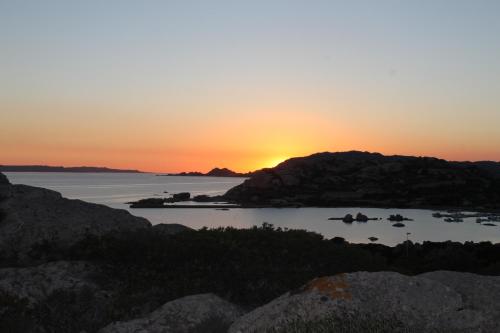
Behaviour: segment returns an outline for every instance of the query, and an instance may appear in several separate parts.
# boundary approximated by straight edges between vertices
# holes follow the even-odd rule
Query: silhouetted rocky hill
[[[500,208],[500,163],[492,162],[449,162],[441,159],[426,157],[396,156],[387,156],[377,153],[352,151],[335,153],[326,152],[290,159],[273,168],[258,170],[242,184],[231,189],[224,195],[227,200],[247,205],[268,206],[371,206],[394,207],[463,207],[495,209]]]

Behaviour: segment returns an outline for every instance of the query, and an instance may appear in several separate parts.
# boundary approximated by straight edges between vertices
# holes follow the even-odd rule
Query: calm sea
[[[339,236],[352,242],[367,243],[370,236],[379,237],[378,243],[393,245],[404,241],[408,235],[411,240],[421,242],[426,240],[435,241],[485,241],[500,242],[500,222],[494,227],[477,224],[474,218],[464,219],[464,223],[447,223],[440,219],[433,218],[431,210],[405,209],[352,208],[276,208],[254,209],[231,209],[227,211],[211,209],[129,209],[126,202],[149,197],[162,197],[174,193],[187,191],[194,195],[201,194],[218,195],[243,182],[245,178],[183,177],[156,176],[152,174],[83,173],[6,173],[12,183],[42,187],[58,191],[68,198],[103,204],[115,208],[126,209],[134,215],[145,217],[154,224],[163,223],[179,223],[194,228],[228,226],[243,228],[260,225],[264,222],[272,223],[276,226],[314,231],[320,233],[329,238]],[[361,212],[370,217],[384,218],[383,220],[349,225],[339,221],[328,221],[328,217],[341,217],[348,213],[355,214]],[[387,219],[388,215],[398,213],[415,221],[404,221],[405,228],[395,228]]]

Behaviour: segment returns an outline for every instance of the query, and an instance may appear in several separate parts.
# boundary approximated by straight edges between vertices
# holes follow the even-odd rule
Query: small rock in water
[[[354,220],[353,216],[351,214],[347,214],[343,219],[343,222],[348,223],[352,223]]]
[[[391,216],[387,219],[390,221],[400,222],[403,221],[410,221],[412,220],[399,214],[394,214],[396,215],[389,215]]]
[[[393,227],[405,227],[405,224],[399,222],[394,224],[393,223]]]
[[[376,237],[372,237],[374,236],[367,238],[372,242],[374,242],[378,240],[378,238]]]
[[[189,192],[181,192],[172,195],[173,200],[177,202],[178,201],[188,201],[190,199],[191,195]]]
[[[366,215],[359,213],[356,216],[356,221],[359,222],[366,222],[368,221],[368,217]]]

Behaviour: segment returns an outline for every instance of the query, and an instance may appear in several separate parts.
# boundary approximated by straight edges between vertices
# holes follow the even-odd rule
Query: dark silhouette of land
[[[214,197],[200,196],[188,200],[200,202],[226,202],[243,207],[331,207],[350,206],[373,207],[426,208],[450,208],[500,211],[500,162],[487,161],[471,162],[458,162],[429,157],[399,156],[387,156],[377,153],[351,151],[333,153],[327,152],[289,159],[272,168],[266,168],[243,175],[234,173],[226,169],[215,169],[206,174],[198,173],[183,173],[177,175],[214,176],[245,176],[249,178],[223,195]],[[141,200],[133,208],[173,208],[164,204],[157,200]],[[200,206],[205,209],[212,206]]]
[[[0,165],[0,172],[63,172],[86,173],[141,173],[141,171],[137,170],[119,169],[115,169],[103,167],[89,167],[85,166],[77,167],[50,166],[41,165]]]
[[[206,173],[198,172],[197,171],[193,172],[170,173],[168,174],[160,174],[157,176],[199,176],[222,177],[249,177],[253,174],[251,172],[247,173],[239,173],[231,170],[227,168],[217,168],[217,167],[213,169]]]
[[[447,207],[483,209],[500,209],[500,162],[452,162],[437,158],[405,156],[387,156],[377,153],[352,151],[334,153],[326,152],[290,159],[273,168],[264,169],[254,172],[252,176],[243,183],[229,190],[224,196],[226,201],[249,206],[356,206],[416,208]]]

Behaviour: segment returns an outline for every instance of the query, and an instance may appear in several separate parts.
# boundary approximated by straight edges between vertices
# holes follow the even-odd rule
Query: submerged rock
[[[213,294],[202,294],[185,297],[169,302],[145,317],[128,321],[114,323],[100,330],[99,333],[126,333],[145,332],[168,333],[209,332],[225,332],[231,323],[237,318],[243,314],[242,310],[238,307],[224,300]]]
[[[498,315],[500,305],[492,295],[500,288],[500,277],[487,277],[488,284],[478,295],[476,300],[469,300],[468,297],[474,297],[474,290],[480,288],[480,282],[472,283],[476,287],[470,291],[464,290],[471,279],[458,273],[447,272],[453,276],[453,282],[448,282],[446,275],[410,277],[391,272],[380,272],[374,273],[359,272],[315,279],[298,290],[289,292],[267,304],[239,318],[229,329],[229,333],[262,332],[272,329],[278,332],[286,332],[288,328],[303,322],[317,322],[330,318],[337,318],[359,324],[366,320],[379,319],[382,324],[391,325],[390,329],[409,328],[416,332],[423,332],[435,330],[442,330],[466,332],[497,332],[499,320]],[[482,306],[477,306],[484,297],[490,300]],[[488,296],[486,292],[490,285],[492,291]]]

